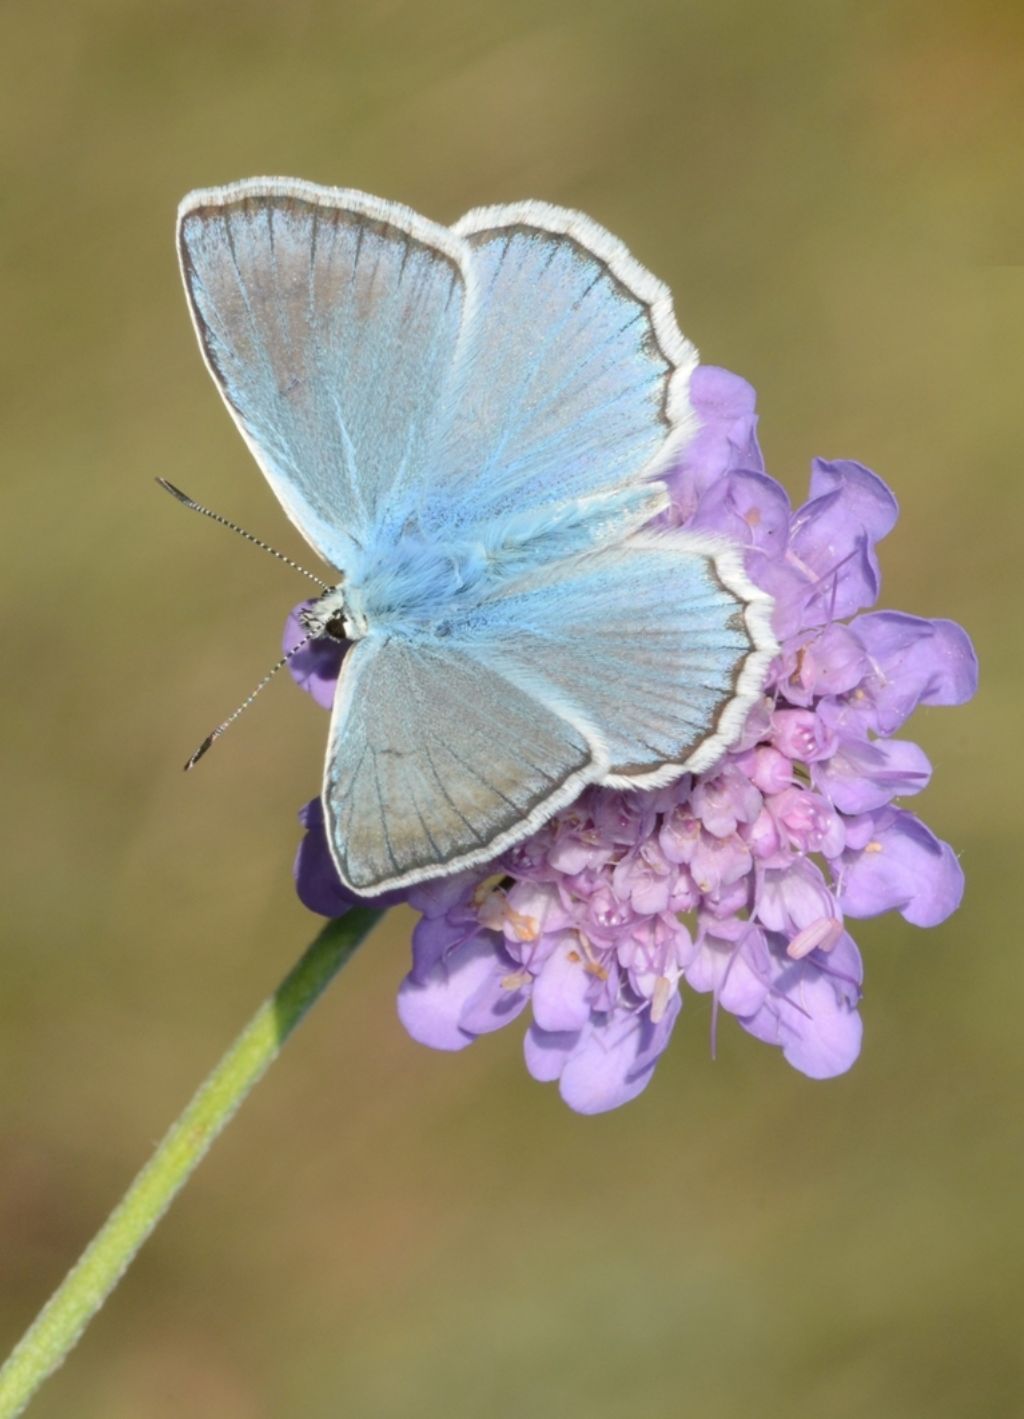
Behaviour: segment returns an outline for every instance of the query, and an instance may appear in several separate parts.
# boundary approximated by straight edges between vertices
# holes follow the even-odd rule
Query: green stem
[[[0,1370],[0,1419],[11,1419],[22,1412],[43,1381],[60,1366],[224,1126],[278,1054],[281,1046],[382,915],[379,909],[357,908],[327,925],[271,997],[267,999],[177,1119],[106,1222]]]

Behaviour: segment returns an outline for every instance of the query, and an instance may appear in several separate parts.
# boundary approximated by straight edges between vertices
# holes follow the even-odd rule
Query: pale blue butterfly
[[[292,522],[340,577],[307,617],[310,631],[353,640],[337,686],[322,795],[333,855],[344,883],[371,895],[489,861],[531,833],[591,784],[647,789],[711,767],[737,739],[775,650],[770,601],[745,575],[741,552],[719,539],[647,526],[668,504],[659,478],[694,428],[687,387],[698,356],[677,328],[667,288],[634,260],[622,244],[584,215],[533,201],[472,211],[449,229],[373,196],[285,179],[257,179],[189,194],[179,210],[179,246],[185,284],[205,359],[241,432]]]

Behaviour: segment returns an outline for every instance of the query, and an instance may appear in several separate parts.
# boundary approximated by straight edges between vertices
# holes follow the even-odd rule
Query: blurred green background
[[[581,1120],[524,1073],[517,1028],[452,1058],[413,1046],[396,1023],[392,995],[407,962],[409,920],[396,914],[322,1003],[208,1161],[73,1358],[31,1410],[40,1419],[548,1416],[1011,1416],[1023,1412],[1020,821],[1020,597],[1024,230],[1020,197],[1024,21],[1018,5],[704,2],[183,3],[9,3],[0,72],[4,701],[0,738],[5,825],[0,1006],[0,1341],[12,1343],[225,1043],[317,929],[290,888],[297,808],[317,787],[327,718],[282,678],[193,777],[181,761],[270,665],[285,612],[304,586],[217,529],[188,518],[152,485],[158,473],[307,560],[226,415],[199,360],[171,245],[175,203],[190,188],[268,172],[366,188],[448,222],[472,205],[535,196],[589,211],[674,288],[681,324],[709,360],[741,371],[759,387],[768,466],[801,499],[810,455],[860,458],[891,481],[904,516],[883,550],[884,605],[962,620],[976,637],[985,675],[975,705],[923,713],[913,725],[938,769],[919,811],[962,852],[969,892],[958,916],[926,935],[894,918],[858,928],[868,967],[865,1054],[849,1077],[813,1084],[727,1021],[711,1063],[708,1001],[692,997],[650,1091],[618,1114]]]

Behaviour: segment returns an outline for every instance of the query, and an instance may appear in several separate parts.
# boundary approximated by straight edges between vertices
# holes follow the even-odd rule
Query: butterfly
[[[178,243],[185,288],[205,361],[236,424],[286,513],[338,578],[305,616],[309,633],[353,642],[343,661],[332,713],[322,794],[331,852],[344,884],[369,896],[488,862],[538,829],[590,785],[649,789],[712,766],[737,739],[775,653],[770,600],[745,575],[741,551],[726,541],[667,526],[665,472],[696,428],[688,388],[698,354],[677,327],[669,292],[613,236],[582,214],[533,200],[473,210],[449,228],[375,196],[288,179],[258,179],[190,193],[179,208]]]

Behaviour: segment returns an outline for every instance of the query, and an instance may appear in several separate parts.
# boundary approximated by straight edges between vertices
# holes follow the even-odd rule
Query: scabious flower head
[[[602,1112],[642,1092],[671,1036],[686,989],[713,996],[713,1033],[722,1009],[807,1076],[824,1079],[849,1069],[860,1050],[862,962],[846,923],[893,909],[918,926],[936,925],[957,908],[964,884],[956,855],[913,814],[894,804],[926,787],[932,768],[919,745],[896,736],[916,706],[961,704],[976,689],[977,667],[971,642],[958,624],[871,609],[881,588],[876,547],[897,521],[896,500],[879,477],[855,462],[814,460],[808,500],[794,512],[784,489],[766,473],[756,436],[755,391],[737,375],[705,365],[694,374],[691,395],[703,427],[669,475],[671,525],[722,535],[744,548],[748,575],[774,597],[779,654],[739,742],[708,772],[650,792],[591,788],[537,832],[488,866],[411,888],[403,897],[421,914],[412,941],[412,966],[398,993],[399,1016],[413,1038],[438,1049],[459,1050],[530,1009],[524,1058],[535,1079],[558,1082],[563,1099],[579,1113]],[[328,851],[318,800],[302,812],[307,833],[295,864],[299,894],[312,910],[336,916],[356,900],[339,882]],[[343,648],[316,642],[292,659],[293,675],[321,704],[330,705]],[[300,638],[293,612],[285,645]]]

